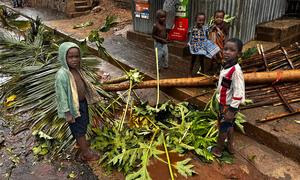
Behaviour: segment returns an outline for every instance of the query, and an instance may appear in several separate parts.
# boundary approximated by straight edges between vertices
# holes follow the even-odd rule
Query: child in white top
[[[234,124],[235,116],[239,108],[239,106],[245,99],[245,84],[242,70],[238,62],[238,58],[241,56],[243,45],[242,41],[235,38],[233,38],[228,40],[225,44],[224,49],[224,61],[223,68],[220,73],[218,86],[217,91],[217,98],[219,102],[220,115],[219,120],[219,132],[217,142],[217,146],[212,150],[213,154],[217,157],[221,157],[223,151],[225,147],[225,139],[229,140],[228,141],[227,148],[230,153],[234,154],[233,145],[233,138]]]

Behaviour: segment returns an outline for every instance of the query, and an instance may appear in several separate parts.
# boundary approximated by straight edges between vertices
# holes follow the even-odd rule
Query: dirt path
[[[100,35],[105,38],[111,36],[113,33],[122,29],[126,26],[132,23],[132,18],[131,11],[127,9],[123,9],[115,5],[112,1],[113,0],[101,0],[99,5],[102,11],[98,12],[94,12],[96,13],[91,12],[90,14],[70,19],[66,19],[51,21],[49,21],[46,23],[52,26],[69,34],[73,34],[74,36],[82,39],[88,36],[90,31],[99,29],[103,24],[105,20],[108,15],[112,15],[117,16],[118,20],[117,21],[119,22],[116,27],[110,29],[110,31],[104,33],[100,32]],[[93,25],[85,28],[76,29],[72,29],[74,25],[83,23],[87,22],[89,21],[93,22]]]

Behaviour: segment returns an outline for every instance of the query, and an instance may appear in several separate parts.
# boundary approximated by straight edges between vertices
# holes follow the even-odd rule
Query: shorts
[[[219,105],[219,110],[220,112],[218,120],[220,131],[225,133],[226,132],[227,132],[229,128],[234,127],[235,118],[231,120],[227,121],[225,121],[224,116],[225,118],[225,114],[228,110],[228,106],[224,106],[220,104]]]
[[[89,123],[89,116],[88,109],[88,105],[86,100],[81,100],[83,101],[79,101],[79,109],[81,116],[75,119],[75,123],[69,124],[70,129],[74,138],[78,138],[86,135],[87,131],[87,127]]]

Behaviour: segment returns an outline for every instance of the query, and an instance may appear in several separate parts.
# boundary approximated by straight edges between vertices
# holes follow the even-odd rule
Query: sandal
[[[219,147],[215,147],[211,149],[213,150],[211,151],[213,155],[217,157],[217,158],[221,158],[222,156],[222,152],[217,148]]]

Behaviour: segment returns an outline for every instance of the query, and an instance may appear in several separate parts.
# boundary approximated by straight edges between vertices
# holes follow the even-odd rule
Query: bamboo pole
[[[269,116],[263,119],[259,120],[257,120],[257,122],[262,123],[275,120],[278,119],[291,116],[297,114],[299,114],[300,113],[300,109],[297,109],[297,110],[291,113],[292,112],[286,112],[279,114],[271,116]]]
[[[248,84],[264,84],[278,82],[299,82],[300,80],[300,70],[288,70],[284,71],[264,72],[258,72],[248,73],[244,74],[245,83]],[[215,85],[218,79],[217,77],[197,77],[193,78],[188,78],[166,79],[162,79],[159,81],[160,85],[160,87],[189,87],[210,86]],[[129,87],[129,83],[121,83],[123,84],[111,85],[104,85],[103,84],[102,89],[106,91],[120,91],[127,90]],[[140,83],[133,86],[134,89],[155,88],[157,85],[157,80],[148,80],[150,81],[145,81]]]

